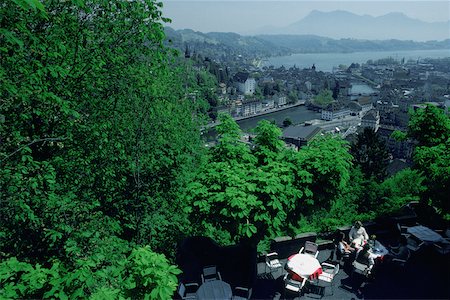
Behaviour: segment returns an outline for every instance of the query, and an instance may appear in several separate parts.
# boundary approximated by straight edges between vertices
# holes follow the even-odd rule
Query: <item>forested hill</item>
[[[193,51],[200,53],[204,56],[219,58],[224,57],[235,57],[239,55],[249,58],[258,57],[264,57],[280,55],[286,55],[292,52],[289,49],[279,46],[269,41],[256,37],[244,36],[234,33],[227,33],[215,32],[205,33],[194,31],[189,29],[179,30],[175,30],[169,27],[165,27],[166,39],[171,41],[168,43],[184,52],[186,45]]]
[[[277,45],[281,47],[286,48],[295,53],[310,53],[333,52],[352,52],[375,51],[388,51],[411,50],[450,49],[450,39],[442,41],[438,41],[416,42],[411,40],[407,41],[391,39],[392,40],[373,40],[351,39],[335,39],[311,35],[257,35],[258,38]]]
[[[214,32],[204,33],[188,29],[180,30],[175,30],[169,27],[165,27],[165,31],[169,44],[182,51],[188,46],[193,51],[200,53],[205,56],[219,58],[227,56],[235,56],[240,55],[248,57],[263,57],[285,55],[295,53],[321,53],[344,52],[377,51],[418,50],[443,49],[450,49],[450,39],[439,41],[416,42],[411,40],[397,40],[393,39],[387,40],[340,39],[335,39],[313,35],[286,35],[280,34],[248,36],[243,36],[236,33],[226,33]]]

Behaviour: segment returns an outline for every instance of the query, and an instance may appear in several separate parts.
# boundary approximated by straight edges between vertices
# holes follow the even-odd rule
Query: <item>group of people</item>
[[[339,256],[346,257],[359,263],[367,266],[367,270],[370,272],[375,264],[375,257],[371,251],[371,242],[376,243],[373,241],[369,240],[369,236],[361,221],[356,221],[349,232],[349,238],[348,243],[345,239],[345,234],[339,231],[336,242],[337,250],[336,254]],[[405,237],[401,235],[398,247],[392,247],[389,249],[389,253],[384,256],[383,260],[388,262],[395,258],[405,260],[409,257],[409,250],[407,247],[407,241]],[[362,281],[358,281],[358,284],[354,285],[358,295],[360,295],[361,291],[360,289]],[[376,238],[372,237],[373,240]]]
[[[349,243],[345,239],[345,234],[342,232],[339,233],[337,243],[337,248],[341,256],[348,257],[353,256],[357,262],[366,265],[370,268],[375,264],[374,257],[370,254],[371,247],[369,240],[369,236],[366,230],[360,221],[356,221],[349,232]],[[386,260],[388,261],[393,258],[406,259],[409,257],[409,250],[407,247],[407,242],[405,237],[401,236],[398,247],[392,247],[387,255]]]

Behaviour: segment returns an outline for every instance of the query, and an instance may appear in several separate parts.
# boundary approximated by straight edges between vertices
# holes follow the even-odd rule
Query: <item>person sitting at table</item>
[[[371,249],[369,244],[365,244],[362,249],[359,250],[356,256],[355,262],[356,261],[367,266],[368,266],[368,272],[366,276],[370,274],[373,267],[375,263],[373,258],[371,255],[369,250]],[[353,287],[357,294],[358,298],[362,298],[362,290],[361,290],[364,284],[365,280],[365,276],[360,275],[358,276],[353,276]]]
[[[369,251],[371,248],[369,244],[365,244],[361,250],[359,250],[356,256],[356,261],[362,264],[369,266],[369,270],[370,269],[374,266],[375,263],[373,257]]]
[[[353,252],[355,251],[355,248],[351,247],[345,240],[345,235],[343,232],[339,232],[337,238],[336,242],[337,248],[341,255],[342,256],[348,256]]]
[[[357,247],[363,245],[364,241],[368,241],[369,237],[365,229],[360,221],[356,221],[354,225],[351,229],[349,235],[350,240],[351,244]]]

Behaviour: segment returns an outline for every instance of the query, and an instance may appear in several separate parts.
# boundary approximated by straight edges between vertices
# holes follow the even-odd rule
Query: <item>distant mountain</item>
[[[225,60],[235,57],[240,55],[248,59],[292,54],[293,53],[321,53],[344,52],[382,51],[405,50],[420,50],[443,49],[450,49],[450,39],[439,41],[417,42],[409,40],[397,40],[393,39],[387,40],[345,39],[335,39],[313,35],[268,35],[244,36],[234,33],[225,33],[215,32],[205,33],[194,31],[189,29],[175,30],[169,27],[165,27],[166,40],[170,41],[169,45],[182,51],[188,46],[191,52],[194,51],[208,57]]]
[[[274,44],[268,40],[252,36],[244,36],[234,33],[213,32],[205,33],[194,31],[189,29],[175,30],[169,27],[165,27],[166,40],[170,40],[170,45],[183,51],[187,45],[191,51],[199,52],[204,56],[216,57],[240,55],[248,58],[257,57],[264,57],[280,55],[285,55],[293,52],[290,49]]]
[[[265,33],[276,34],[291,34],[302,35],[309,34],[333,38],[347,38],[371,40],[386,40],[390,39],[424,41],[450,39],[450,22],[435,22],[431,23],[411,18],[401,13],[390,13],[386,15],[375,17],[367,15],[358,15],[345,11],[341,11],[323,12],[315,10],[304,18],[284,28],[266,28],[268,31],[259,30],[261,34]]]

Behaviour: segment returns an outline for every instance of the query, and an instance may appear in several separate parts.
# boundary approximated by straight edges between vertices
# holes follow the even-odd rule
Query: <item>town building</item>
[[[255,91],[256,87],[256,83],[255,79],[250,77],[249,73],[245,72],[238,72],[234,77],[237,83],[237,87],[240,92],[246,95],[253,95]]]
[[[322,109],[321,115],[321,119],[330,121],[335,119],[342,118],[351,114],[352,111],[347,107],[342,105],[342,104],[335,102],[330,104],[324,109]]]
[[[368,111],[362,118],[361,121],[361,127],[364,128],[372,128],[376,133],[379,127],[380,120],[380,116],[378,111],[373,109],[373,110]]]
[[[285,129],[283,133],[282,138],[287,144],[293,145],[298,148],[300,148],[304,146],[316,136],[320,134],[323,130],[322,128],[314,125],[308,125],[310,126],[302,125],[292,126]]]

